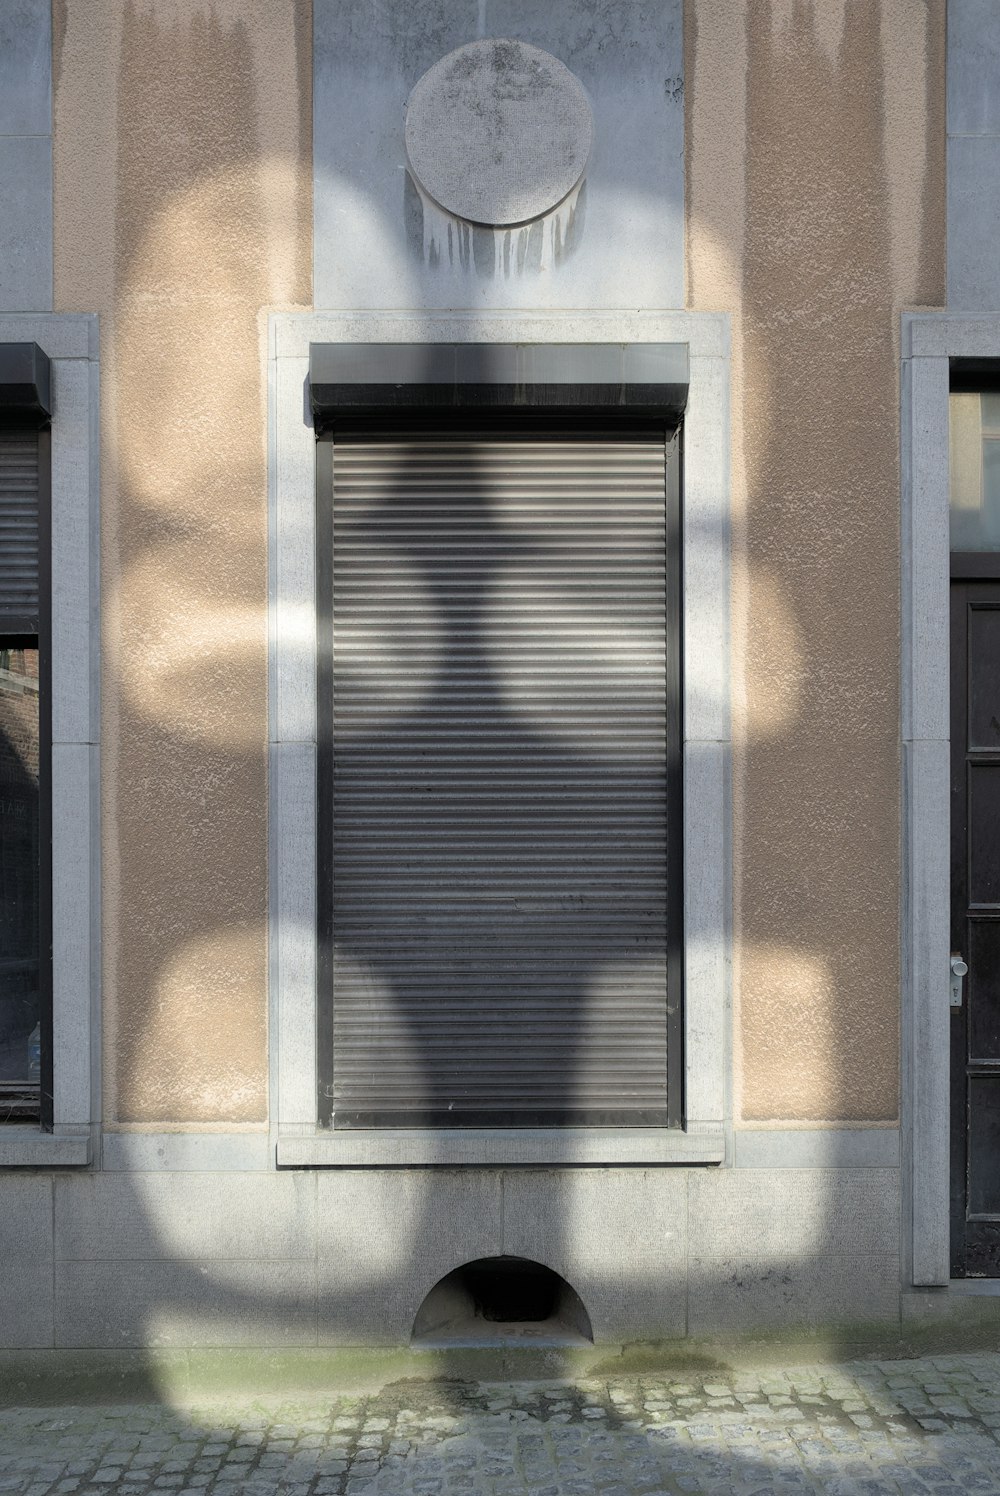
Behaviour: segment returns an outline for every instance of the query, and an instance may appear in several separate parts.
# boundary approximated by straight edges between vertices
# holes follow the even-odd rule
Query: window
[[[51,1120],[51,999],[49,914],[48,703],[44,687],[46,672],[46,579],[39,563],[48,529],[46,517],[48,433],[16,428],[0,431],[0,1120]]]
[[[677,313],[615,318],[616,344],[593,342],[590,315],[533,318],[532,331],[552,342],[510,344],[510,322],[484,314],[467,325],[477,341],[448,342],[464,328],[453,317],[422,319],[419,345],[405,315],[280,314],[272,320],[272,662],[270,783],[272,1004],[279,1165],[718,1162],[725,1156],[729,912],[728,739],[728,335],[724,316]],[[529,608],[527,655],[514,648],[518,608],[510,606],[525,561],[506,557],[491,581],[480,575],[498,545],[513,548],[509,495],[478,516],[480,540],[465,557],[475,583],[462,644],[457,611],[440,602],[457,574],[426,575],[403,605],[414,631],[394,638],[414,658],[382,700],[365,686],[353,704],[337,688],[337,670],[354,654],[369,682],[378,674],[379,630],[392,646],[377,614],[392,593],[385,567],[363,627],[342,633],[337,665],[323,612],[360,601],[364,552],[380,548],[379,526],[357,533],[356,557],[321,530],[337,521],[336,454],[376,430],[379,459],[399,464],[391,442],[460,462],[463,443],[557,445],[564,438],[598,457],[578,464],[592,477],[621,442],[657,440],[660,475],[682,409],[685,422],[676,449],[685,489],[679,541],[661,535],[661,551],[685,569],[684,587],[660,592],[665,688],[668,656],[674,655],[679,727],[659,714],[659,788],[668,740],[677,762],[674,811],[633,801],[640,837],[684,857],[683,873],[664,880],[676,914],[664,922],[662,865],[632,903],[647,900],[660,948],[639,982],[656,1054],[663,1059],[663,1013],[683,984],[683,1008],[666,1064],[645,1092],[631,1080],[579,1097],[558,1078],[512,1098],[483,1090],[457,1127],[447,1077],[409,1061],[405,1026],[386,1033],[374,984],[379,961],[416,971],[415,947],[384,894],[407,858],[421,863],[407,889],[411,912],[447,846],[450,871],[437,890],[460,902],[485,888],[491,856],[498,868],[530,826],[523,777],[504,802],[500,841],[477,846],[479,883],[462,888],[455,854],[462,836],[479,834],[459,803],[421,829],[417,804],[395,805],[396,825],[370,773],[377,749],[351,758],[350,716],[367,721],[359,741],[399,749],[427,728],[430,748],[473,756],[472,795],[487,794],[492,783],[482,749],[497,732],[519,735],[553,772],[557,750],[576,768],[587,729],[594,759],[601,759],[600,691],[572,692],[556,670],[541,697],[531,682],[545,656],[544,628]],[[381,1069],[338,1021],[333,976],[337,933],[347,935],[337,991],[375,1016],[402,1066],[404,1106],[387,1105],[388,1093],[338,1097],[339,1084]],[[600,835],[600,792],[570,824],[596,865],[604,852],[622,862],[621,838]],[[402,940],[390,956],[363,949],[366,859],[382,892],[368,908]],[[521,874],[548,866],[579,895],[581,873],[550,825],[552,846],[535,837],[536,862],[520,863]],[[510,943],[500,954],[527,969],[573,922],[549,921],[538,904],[542,939],[531,958]],[[400,712],[385,721],[388,695],[403,707],[413,690],[438,713],[399,735]],[[475,669],[465,681],[479,701],[458,738],[456,682],[463,650]],[[448,963],[453,977],[471,947],[453,941],[430,980],[444,1004]],[[610,933],[625,966],[637,965],[627,918]],[[613,1046],[597,1042],[588,1074],[600,1083]],[[621,777],[608,734],[597,780]],[[358,489],[339,511],[350,526],[368,506]],[[529,503],[520,520],[543,541],[545,525]],[[491,965],[476,946],[475,979],[485,993]],[[391,544],[398,582],[414,575],[414,566]],[[626,692],[627,709],[657,717],[651,701]],[[441,917],[448,899],[433,917],[447,944],[458,921]],[[462,1064],[485,1052],[469,1028]],[[605,992],[625,992],[612,957]],[[344,928],[353,879],[357,925]],[[423,538],[428,557],[441,548],[441,531]],[[352,773],[359,796],[352,810],[343,798]],[[610,516],[611,497],[595,492],[592,504]],[[449,818],[465,821],[449,842],[442,828]],[[583,534],[583,517],[576,513],[562,532]],[[679,629],[666,622],[669,606],[682,615]],[[560,717],[554,697],[562,689],[568,710]],[[574,554],[563,566],[567,578],[583,557]],[[520,1049],[529,1069],[534,1036]]]
[[[99,988],[96,959],[98,915],[97,513],[96,324],[91,316],[24,315],[0,316],[0,1119],[0,1167],[86,1164],[95,1109],[90,1048],[92,1015]]]
[[[474,426],[426,418],[409,430],[338,424],[332,441],[332,484],[317,494],[320,648],[319,741],[320,1119],[340,1128],[413,1127],[667,1126],[681,1121],[682,1032],[678,488],[676,414],[656,422],[478,420]]]
[[[950,1157],[952,1106],[950,1069],[955,1021],[950,1008],[953,897],[964,880],[952,879],[951,850],[952,829],[951,605],[952,579],[966,581],[993,572],[997,555],[990,541],[994,500],[993,457],[981,441],[991,442],[992,398],[1000,370],[1000,316],[963,313],[904,315],[902,327],[902,698],[904,814],[903,983],[903,1124],[912,1233],[905,1243],[911,1280],[915,1285],[944,1285],[950,1279],[949,1218],[953,1196]],[[956,732],[954,746],[960,752],[966,738]]]
[[[39,650],[20,642],[0,649],[0,1037],[0,1118],[40,1115],[42,1034],[42,954],[47,945],[41,934],[41,892],[42,870],[40,822]],[[6,454],[0,442],[0,467]]]

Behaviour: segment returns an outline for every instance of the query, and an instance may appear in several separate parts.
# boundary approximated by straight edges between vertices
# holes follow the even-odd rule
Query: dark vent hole
[[[592,1341],[590,1321],[581,1299],[569,1283],[543,1264],[518,1257],[500,1256],[467,1263],[439,1281],[424,1300],[414,1322],[413,1340],[425,1344],[475,1344],[529,1341],[551,1344],[572,1344]]]
[[[538,1323],[548,1319],[554,1314],[562,1280],[551,1270],[538,1263],[516,1258],[494,1258],[472,1263],[464,1269],[468,1289],[473,1301],[475,1313],[487,1322]]]

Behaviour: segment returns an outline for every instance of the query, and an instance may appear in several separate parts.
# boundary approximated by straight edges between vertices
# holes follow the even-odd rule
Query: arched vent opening
[[[567,1281],[545,1265],[513,1255],[479,1259],[455,1269],[435,1285],[425,1298],[414,1321],[412,1340],[417,1345],[481,1346],[525,1342],[537,1345],[569,1345],[591,1343],[593,1338],[589,1317],[580,1297]]]

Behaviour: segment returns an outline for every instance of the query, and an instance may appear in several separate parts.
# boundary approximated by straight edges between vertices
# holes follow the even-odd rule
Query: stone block
[[[948,361],[944,355],[913,357],[904,367],[904,465],[902,558],[905,589],[901,620],[904,669],[902,713],[904,739],[947,739],[950,727],[950,664],[947,631],[941,624],[948,615],[949,563],[949,519],[947,498],[949,475]]]
[[[994,358],[1000,345],[1000,314],[991,311],[980,315],[970,312],[954,314],[939,313],[903,315],[904,346],[909,343],[909,351],[903,355],[913,359],[935,359],[955,357]],[[947,376],[943,387],[947,392]]]
[[[318,0],[314,7],[314,163],[315,303],[321,307],[368,308],[612,307],[651,308],[682,305],[684,298],[683,111],[682,5],[679,0],[631,0],[595,8],[588,0],[545,6],[526,0],[492,0],[486,12],[440,0],[414,6],[407,0]],[[424,208],[409,178],[404,140],[405,108],[411,90],[428,69],[458,47],[489,37],[513,37],[553,55],[584,85],[593,112],[594,146],[585,177],[586,202],[582,232],[572,254],[546,270],[518,275],[507,268],[489,229],[456,264],[430,256]]]
[[[691,1256],[687,1332],[693,1337],[719,1335],[732,1336],[759,1330],[804,1328],[831,1331],[896,1320],[899,1310],[899,1260],[897,1255],[797,1256],[791,1253],[783,1258],[734,1255],[725,1257]]]
[[[47,1347],[53,1344],[53,1321],[52,1182],[48,1176],[0,1174],[0,1348]]]
[[[814,1129],[775,1129],[737,1128],[734,1133],[734,1163],[737,1168],[898,1168],[900,1160],[900,1137],[898,1128],[845,1128],[818,1127]]]
[[[315,1177],[296,1173],[176,1173],[99,1174],[62,1178],[56,1181],[56,1258],[61,1261],[118,1261],[129,1259],[199,1260],[311,1260],[315,1253]]]
[[[950,0],[947,9],[947,128],[949,134],[964,135],[1000,134],[1000,100],[996,86],[1000,71],[1000,9],[993,0]]]
[[[98,662],[91,646],[96,635],[98,546],[97,499],[92,445],[90,364],[81,359],[55,359],[52,366],[53,399],[58,415],[57,439],[52,443],[52,595],[59,601],[52,614],[52,736],[55,743],[86,743],[94,741],[93,727]]]
[[[726,742],[731,734],[728,592],[730,537],[730,480],[728,431],[730,422],[728,358],[693,355],[691,359],[691,387],[684,423],[684,499],[683,503],[685,691],[684,728],[686,739]]]
[[[906,976],[903,1038],[906,1067],[911,1078],[913,1281],[922,1284],[945,1283],[949,1276],[950,1122],[950,1085],[948,1061],[951,1023],[948,992],[951,937],[949,910],[950,866],[950,755],[948,741],[925,741],[905,745],[904,768],[907,797],[906,843],[909,859],[909,916],[904,933],[904,972]]]
[[[309,1128],[316,1122],[316,746],[289,742],[271,745],[269,752],[269,810],[271,839],[276,851],[271,887],[272,957],[275,967],[279,1035],[278,1054],[278,1105],[282,1124]]]
[[[52,133],[51,81],[51,0],[6,0],[0,8],[0,136],[46,136]]]
[[[502,1174],[496,1170],[351,1171],[320,1173],[317,1182],[319,1344],[404,1343],[409,1340],[414,1318],[426,1294],[445,1275],[465,1263],[502,1252]]]
[[[947,292],[949,309],[983,312],[1000,311],[1000,261],[996,247],[1000,237],[1000,140],[990,136],[952,136],[947,143]]]
[[[899,1177],[897,1169],[786,1169],[690,1170],[688,1177],[689,1238],[692,1256],[781,1262],[818,1259],[836,1255],[899,1254]]]
[[[615,1343],[669,1338],[684,1335],[687,1223],[685,1175],[679,1171],[647,1170],[581,1169],[577,1170],[512,1172],[504,1174],[503,1253],[540,1261],[564,1277],[579,1294],[590,1318],[595,1340]]]
[[[308,358],[276,360],[271,366],[271,396],[276,432],[270,477],[274,551],[270,597],[275,635],[275,664],[271,718],[271,741],[314,742],[316,733],[315,618],[315,439],[307,409]]]
[[[315,1343],[315,1261],[121,1260],[57,1262],[55,1280],[55,1344],[60,1347],[194,1347],[258,1345],[309,1345]]]
[[[101,1168],[106,1171],[129,1172],[142,1171],[227,1172],[267,1171],[273,1166],[273,1152],[266,1133],[149,1133],[104,1131],[101,1141]]]
[[[730,806],[728,746],[720,742],[686,742],[684,748],[684,838],[685,1008],[684,1015],[687,1083],[686,1108],[689,1121],[701,1124],[723,1122],[726,1096],[727,1008],[730,966]]]
[[[51,359],[97,359],[99,342],[98,319],[95,314],[47,314],[16,312],[0,309],[0,341],[35,341]],[[95,411],[97,390],[91,387],[91,411]]]
[[[54,1121],[60,1125],[87,1126],[91,1113],[90,1064],[92,963],[98,936],[93,884],[99,875],[98,850],[93,836],[99,792],[97,748],[87,744],[54,743],[52,751],[52,941]]]
[[[52,261],[52,148],[49,136],[0,137],[0,203],[4,204],[0,218],[0,311],[51,311],[53,294]]]

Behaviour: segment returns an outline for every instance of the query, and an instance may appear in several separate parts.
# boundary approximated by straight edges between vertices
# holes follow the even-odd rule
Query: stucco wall
[[[112,1123],[261,1124],[266,1118],[266,693],[267,676],[265,308],[308,304],[311,296],[311,7],[296,0],[57,0],[54,13],[55,301],[57,309],[99,311],[102,337],[103,833],[105,1119]]]
[[[899,619],[898,312],[907,305],[940,305],[944,297],[944,0],[761,0],[750,8],[719,0],[688,0],[686,15],[688,294],[691,307],[728,310],[734,316],[734,430],[733,623],[737,1116],[749,1121],[893,1120],[898,1108]]]
[[[944,0],[686,1],[688,304],[734,316],[734,768],[738,1115],[749,1121],[892,1121],[898,1108],[898,310],[942,303],[944,292]],[[262,308],[310,303],[311,11],[293,0],[56,0],[54,11],[55,308],[102,314],[102,462],[105,1117],[116,1124],[261,1125],[266,1113],[266,423]]]

